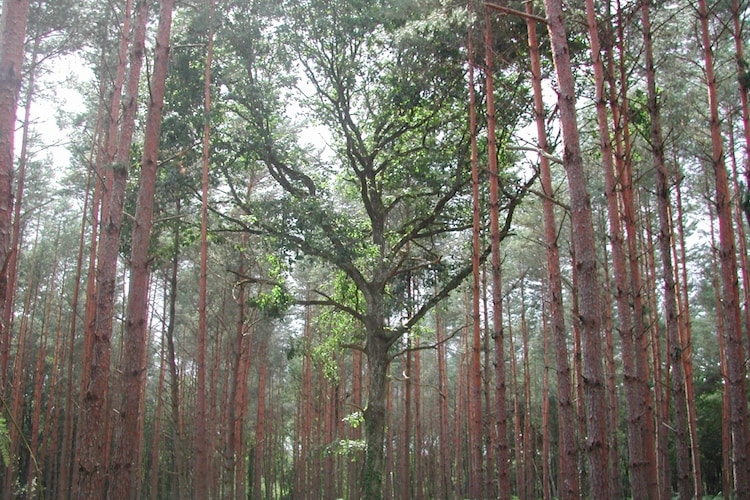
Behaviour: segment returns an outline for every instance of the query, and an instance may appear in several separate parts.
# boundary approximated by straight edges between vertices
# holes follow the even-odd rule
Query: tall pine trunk
[[[559,442],[558,464],[559,470],[558,493],[562,500],[574,500],[579,498],[578,463],[578,451],[575,428],[575,412],[571,371],[566,330],[558,240],[559,229],[556,221],[554,195],[550,162],[547,154],[539,154],[540,179],[543,195],[542,204],[545,238],[547,284],[547,291],[549,298],[549,322],[555,350]],[[527,26],[530,51],[532,85],[534,97],[534,110],[538,147],[544,153],[548,153],[546,125],[542,89],[541,66],[536,26],[536,21],[527,16]],[[526,2],[526,14],[532,14],[532,2]]]
[[[496,459],[498,490],[498,499],[510,498],[511,491],[509,470],[510,464],[509,448],[507,437],[506,381],[504,339],[502,312],[501,256],[500,251],[501,231],[499,217],[499,197],[500,179],[497,160],[496,113],[494,95],[494,63],[492,47],[491,17],[489,7],[485,7],[484,13],[485,27],[484,31],[487,113],[488,161],[490,205],[490,240],[491,253],[490,260],[492,293],[492,325],[491,334],[494,341],[495,353],[495,409]]]
[[[4,311],[10,309],[6,306],[7,298],[13,294],[8,289],[8,267],[11,254],[13,195],[14,151],[14,139],[16,123],[16,111],[23,72],[22,71],[26,28],[29,9],[29,0],[7,0],[2,3],[2,12],[0,16],[0,88],[0,305]],[[0,325],[0,392],[6,393],[6,379],[10,360],[11,336],[7,321],[2,321]]]
[[[141,468],[143,388],[147,371],[146,349],[147,345],[148,305],[151,257],[149,251],[153,220],[154,202],[161,122],[169,58],[169,46],[174,0],[162,0],[160,4],[159,21],[156,39],[154,71],[149,91],[150,98],[146,122],[143,154],[131,248],[128,301],[126,315],[124,350],[120,372],[121,378],[121,402],[114,425],[115,441],[111,468],[110,493],[113,497],[125,500],[136,498],[142,479]]]
[[[703,52],[709,104],[712,151],[711,165],[713,169],[715,187],[715,205],[719,228],[719,257],[721,280],[721,301],[720,312],[723,316],[725,332],[725,345],[729,398],[729,419],[732,436],[732,449],[731,454],[734,477],[733,491],[737,498],[750,498],[750,465],[748,457],[748,405],[746,387],[746,372],[740,312],[737,262],[731,202],[733,197],[730,193],[721,132],[717,92],[717,83],[715,74],[709,29],[708,8],[705,0],[698,0],[698,12],[701,28],[701,40]]]
[[[563,160],[568,182],[573,233],[574,264],[578,280],[578,321],[580,325],[583,360],[583,392],[586,410],[586,439],[585,448],[588,460],[589,488],[591,498],[610,498],[605,385],[603,367],[602,332],[601,287],[597,269],[596,245],[594,236],[591,204],[581,153],[576,113],[575,88],[567,40],[562,3],[558,0],[545,0],[549,32],[555,67],[558,79],[558,104],[564,144]]]
[[[683,353],[686,347],[682,343],[679,331],[676,290],[672,260],[672,240],[671,201],[669,191],[669,175],[665,161],[655,77],[654,61],[652,52],[649,7],[649,0],[643,0],[641,7],[641,22],[644,35],[644,47],[647,87],[647,106],[650,117],[650,143],[656,175],[656,187],[659,229],[658,243],[661,260],[661,271],[663,286],[664,320],[670,344],[669,360],[672,377],[673,415],[673,427],[675,431],[677,456],[677,479],[678,491],[681,499],[692,498],[695,492],[692,484],[690,448],[688,430],[687,407]]]
[[[209,16],[209,33],[204,72],[204,110],[201,193],[200,258],[199,285],[199,302],[198,307],[199,323],[197,335],[196,372],[197,372],[195,422],[194,427],[194,472],[193,491],[196,498],[208,498],[209,474],[209,441],[207,433],[207,391],[206,382],[207,364],[206,360],[207,340],[207,278],[208,256],[208,228],[209,150],[211,98],[211,67],[213,56],[215,0],[211,0]]]
[[[119,132],[117,155],[106,176],[108,186],[106,199],[102,205],[101,232],[96,271],[96,292],[87,299],[94,302],[91,321],[86,325],[87,347],[91,351],[84,356],[82,387],[80,398],[77,455],[78,476],[74,495],[78,498],[99,498],[104,496],[108,471],[109,439],[109,380],[112,336],[118,260],[124,201],[130,157],[130,149],[134,133],[140,75],[143,60],[148,12],[148,1],[140,0],[136,6],[133,38],[129,59],[130,65],[125,100]],[[121,45],[127,43],[124,32]]]
[[[469,68],[468,78],[469,104],[469,122],[471,138],[472,194],[472,267],[471,338],[469,363],[468,392],[468,494],[472,499],[481,497],[482,482],[481,477],[482,462],[481,449],[481,381],[480,348],[481,325],[480,310],[480,273],[481,225],[479,187],[479,174],[477,108],[477,101],[475,87],[475,62],[473,36],[473,30],[470,26],[468,34]]]

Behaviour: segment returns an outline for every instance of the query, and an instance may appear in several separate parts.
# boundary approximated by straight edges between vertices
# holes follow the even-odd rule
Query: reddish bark
[[[148,20],[148,3],[143,0],[136,5],[133,41],[130,53],[130,68],[128,78],[125,104],[122,115],[116,162],[112,166],[113,170],[108,177],[108,196],[102,207],[101,245],[98,250],[95,297],[89,296],[88,301],[95,301],[92,310],[92,321],[86,324],[87,347],[91,351],[85,353],[84,359],[81,396],[79,411],[79,427],[76,459],[78,474],[74,496],[84,498],[97,498],[105,496],[106,480],[108,471],[109,431],[110,422],[108,404],[111,346],[120,234],[122,224],[124,196],[128,171],[130,149],[134,132],[140,74],[143,59],[146,28]],[[123,45],[127,35],[123,33]]]
[[[729,500],[732,496],[732,485],[734,476],[731,464],[732,444],[731,426],[729,418],[730,412],[730,396],[729,379],[727,369],[725,322],[722,314],[716,314],[717,337],[719,345],[720,369],[723,384],[721,425],[722,431],[722,488],[724,499]],[[714,291],[714,297],[717,304],[721,302],[721,292],[718,250],[716,242],[716,233],[714,209],[710,205],[708,209],[710,226],[712,267],[712,284]]]
[[[573,404],[573,396],[571,371],[565,322],[558,241],[558,229],[554,208],[554,193],[549,158],[545,155],[540,155],[539,162],[541,187],[544,195],[542,203],[545,237],[546,255],[547,287],[549,298],[549,322],[555,349],[557,398],[558,406],[558,427],[560,439],[558,456],[559,478],[558,491],[562,500],[574,500],[579,498],[578,465],[578,452],[575,428],[575,408]],[[537,146],[542,151],[548,152],[545,116],[542,89],[540,56],[535,21],[527,17],[527,26],[530,54],[532,85],[534,96],[534,109],[537,137]],[[526,14],[532,14],[532,2],[526,2]]]
[[[169,56],[169,46],[174,0],[164,0],[160,2],[159,23],[156,38],[154,70],[149,93],[150,98],[144,136],[144,145],[131,249],[128,300],[127,306],[123,357],[120,371],[121,377],[121,401],[114,426],[115,441],[113,461],[111,465],[110,494],[115,498],[134,499],[139,491],[142,479],[141,468],[143,388],[147,371],[146,359],[150,265],[149,245],[153,221],[154,199],[162,111],[164,103]]]
[[[7,399],[2,400],[3,409],[8,416],[8,455],[11,459],[10,463],[5,467],[2,488],[2,498],[12,498],[15,493],[15,481],[20,471],[20,463],[18,454],[22,437],[23,411],[23,403],[26,377],[28,372],[26,368],[27,344],[27,339],[29,332],[33,332],[33,323],[37,301],[31,299],[38,296],[39,282],[34,279],[37,260],[37,246],[41,221],[37,220],[36,234],[30,264],[30,271],[26,285],[26,291],[18,333],[17,345],[12,369],[10,393]]]
[[[67,381],[66,394],[64,406],[64,418],[62,436],[62,447],[61,456],[69,458],[61,461],[59,475],[59,491],[69,492],[70,488],[70,482],[73,475],[75,460],[69,459],[75,455],[72,450],[74,438],[74,402],[75,398],[74,369],[76,365],[76,336],[82,275],[86,241],[86,231],[88,226],[89,206],[93,206],[91,228],[92,236],[89,251],[89,269],[95,269],[94,261],[96,253],[98,226],[98,208],[101,189],[94,188],[95,194],[92,200],[92,173],[89,172],[85,190],[77,257],[74,275],[72,296],[70,308],[72,312],[68,331],[67,360],[66,377]],[[99,105],[95,134],[98,138],[102,123],[103,106]],[[93,271],[87,280],[90,285],[94,284]],[[94,184],[99,185],[98,177]]]
[[[590,497],[595,498],[610,498],[608,445],[607,438],[605,384],[602,362],[603,354],[601,345],[602,331],[601,287],[597,269],[597,258],[590,199],[581,153],[576,113],[575,87],[568,46],[562,4],[560,0],[545,0],[549,32],[558,84],[558,103],[564,146],[563,158],[568,182],[575,257],[574,263],[578,276],[578,319],[581,330],[583,361],[583,388],[586,410],[586,449],[588,460]]]
[[[648,427],[652,418],[649,414],[648,372],[639,372],[639,367],[647,366],[638,355],[643,354],[642,345],[635,339],[644,339],[644,326],[642,320],[641,282],[637,256],[637,237],[628,152],[628,139],[621,136],[627,127],[621,123],[618,100],[619,93],[615,87],[613,58],[610,40],[612,29],[607,21],[601,27],[597,21],[596,10],[593,1],[587,1],[587,15],[592,52],[596,91],[595,100],[599,130],[600,145],[604,167],[614,278],[615,300],[619,320],[618,327],[622,344],[621,352],[626,399],[630,480],[632,494],[639,498],[655,498],[656,480],[651,474],[655,470],[648,458],[648,450],[653,442],[651,435],[644,435],[643,428]],[[607,78],[610,86],[609,97],[615,128],[616,154],[614,153],[610,135],[605,84]],[[617,462],[611,452],[613,486],[618,484],[615,467]],[[608,56],[609,70],[606,74],[601,56],[604,51]],[[627,233],[627,253],[623,234],[623,220]],[[604,48],[600,43],[600,32],[606,34]],[[627,107],[627,100],[623,97],[622,107]],[[621,192],[618,197],[618,179]],[[631,265],[628,273],[628,260]]]
[[[260,363],[259,370],[257,401],[257,410],[255,430],[253,458],[254,456],[252,490],[253,488],[253,498],[261,498],[262,487],[262,483],[264,476],[264,461],[266,450],[266,399],[268,366],[267,351],[267,340],[261,335],[259,335],[257,356]]]
[[[8,288],[9,259],[12,254],[12,227],[13,193],[12,189],[14,166],[14,139],[16,123],[16,112],[22,76],[24,43],[30,0],[7,0],[2,3],[2,13],[0,17],[0,97],[0,300],[4,313],[3,321],[0,325],[0,392],[5,393],[10,356],[11,342],[11,333],[5,312],[10,310],[6,300],[13,295]]]
[[[726,358],[729,389],[729,418],[732,436],[732,465],[734,472],[733,491],[737,498],[750,497],[750,461],[748,457],[748,405],[746,387],[746,373],[740,309],[736,251],[732,212],[732,196],[729,189],[720,124],[716,81],[709,29],[708,9],[706,0],[698,0],[698,12],[701,28],[701,41],[703,52],[709,105],[712,152],[711,164],[714,176],[715,204],[719,228],[719,257],[721,280],[721,313],[724,317]]]
[[[661,259],[663,288],[664,320],[670,344],[669,358],[672,376],[673,418],[677,455],[677,482],[680,498],[685,500],[694,496],[695,490],[692,483],[690,447],[688,432],[687,405],[683,353],[685,349],[682,343],[679,332],[677,303],[671,247],[672,235],[672,225],[670,209],[669,176],[665,162],[655,78],[655,72],[651,41],[650,21],[648,0],[642,0],[641,20],[644,36],[644,47],[647,85],[647,105],[651,121],[650,142],[656,175],[656,186],[659,226],[658,240]]]
[[[47,346],[48,328],[52,324],[51,315],[51,309],[54,295],[50,293],[45,300],[43,319],[39,336],[37,342],[37,348],[36,363],[33,375],[34,385],[32,400],[34,402],[31,417],[31,436],[28,449],[30,457],[27,471],[26,486],[26,499],[31,500],[35,494],[35,489],[42,484],[42,472],[39,453],[39,443],[42,424],[41,420],[44,395],[45,382],[48,382],[46,371]],[[59,262],[56,254],[54,260],[54,268],[49,278],[50,288],[55,289]],[[54,380],[48,390],[47,398],[51,401],[53,396]]]
[[[494,65],[492,48],[491,18],[489,8],[485,7],[484,15],[485,23],[485,59],[487,112],[488,162],[490,202],[491,275],[492,293],[492,337],[494,341],[495,353],[495,417],[497,442],[495,451],[497,466],[498,498],[503,499],[510,497],[510,461],[507,438],[506,386],[504,338],[502,312],[502,294],[499,207],[499,194],[500,180],[497,161],[496,118],[493,72]]]
[[[35,38],[32,50],[32,61],[28,70],[21,143],[20,153],[18,157],[18,166],[15,199],[11,201],[13,213],[12,217],[10,246],[7,255],[7,260],[2,260],[2,270],[0,270],[0,287],[5,286],[4,290],[0,290],[0,304],[4,305],[2,317],[0,321],[0,347],[3,342],[4,330],[9,338],[12,333],[14,317],[13,316],[17,276],[17,265],[20,249],[19,245],[21,238],[22,228],[21,209],[23,201],[25,174],[28,158],[29,129],[31,125],[31,109],[35,87],[39,42],[39,38]],[[36,459],[35,454],[36,443],[31,443],[35,450],[31,452],[29,468],[30,476]],[[13,466],[7,470],[6,480],[12,481],[14,474]],[[8,372],[3,372],[1,377],[3,381],[0,387],[0,393],[7,390],[3,382]],[[11,391],[15,390],[15,386],[22,383],[15,378],[10,381],[14,386]],[[38,439],[36,433],[32,433],[32,440]]]
[[[638,423],[640,448],[628,446],[632,461],[631,467],[638,469],[638,484],[635,488],[643,494],[655,499],[658,491],[655,439],[655,426],[649,355],[649,338],[645,318],[643,290],[644,289],[640,260],[632,256],[640,255],[638,221],[633,183],[629,116],[630,117],[628,94],[629,69],[626,65],[626,56],[623,10],[618,0],[617,14],[618,18],[619,82],[620,88],[617,87],[615,64],[612,45],[607,43],[608,67],[607,75],[610,88],[609,98],[615,134],[615,168],[620,174],[623,220],[627,237],[627,248],[629,256],[629,272],[633,317],[632,346],[634,350],[633,357],[635,364],[633,387],[635,394],[634,416]],[[631,489],[637,480],[631,477]],[[608,31],[613,31],[608,20]],[[631,448],[637,449],[631,452]]]
[[[206,350],[207,346],[207,279],[208,257],[208,207],[210,135],[211,81],[211,68],[213,56],[215,0],[210,0],[209,31],[204,74],[204,114],[201,195],[200,264],[198,313],[199,319],[196,364],[197,371],[194,447],[194,477],[199,479],[193,482],[193,490],[196,498],[208,498],[208,482],[204,479],[209,477],[209,456],[207,426]]]

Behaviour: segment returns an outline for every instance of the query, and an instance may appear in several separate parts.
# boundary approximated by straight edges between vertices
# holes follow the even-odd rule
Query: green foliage
[[[260,310],[267,318],[281,318],[284,314],[294,302],[293,296],[286,291],[281,285],[274,285],[269,292],[264,292],[260,293],[250,301],[250,305]]]
[[[5,467],[10,467],[11,462],[10,451],[10,436],[6,420],[4,416],[0,414],[0,455],[2,458]]]
[[[340,456],[349,457],[353,461],[361,459],[361,453],[365,451],[366,444],[364,440],[340,439],[331,443],[325,447],[325,453]]]
[[[311,356],[314,363],[322,370],[324,377],[332,383],[336,384],[340,381],[339,368],[336,359],[336,354],[341,351],[341,338],[335,335],[326,335],[320,344],[315,346],[312,350]]]
[[[360,411],[355,412],[350,414],[344,417],[342,420],[353,428],[357,428],[364,423],[364,413]]]
[[[744,184],[743,182],[739,182],[739,200],[740,206],[748,221],[750,221],[750,192]]]

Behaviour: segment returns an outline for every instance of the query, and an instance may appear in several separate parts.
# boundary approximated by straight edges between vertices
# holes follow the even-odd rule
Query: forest
[[[743,58],[750,10],[745,0],[371,0],[3,0],[0,21],[0,498],[113,499],[633,499],[750,498],[750,436],[747,381],[750,344],[750,103],[750,63]]]

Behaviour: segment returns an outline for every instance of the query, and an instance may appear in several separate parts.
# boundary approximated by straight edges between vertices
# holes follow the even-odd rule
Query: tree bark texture
[[[575,88],[567,40],[562,3],[558,0],[545,0],[547,18],[555,68],[558,78],[558,101],[564,145],[563,160],[568,181],[575,258],[573,263],[578,275],[578,316],[576,320],[580,323],[583,360],[583,387],[586,410],[586,451],[588,459],[590,497],[595,498],[606,498],[610,496],[608,446],[606,428],[606,407],[604,375],[603,371],[601,290],[597,267],[596,243],[594,237],[590,197],[583,165],[576,114]]]
[[[124,198],[128,172],[130,148],[134,133],[140,74],[143,60],[148,12],[148,1],[140,0],[135,8],[134,34],[129,57],[130,66],[119,134],[117,157],[107,176],[108,188],[107,197],[102,206],[101,233],[96,273],[96,295],[87,299],[95,301],[94,316],[85,331],[91,351],[83,367],[84,372],[79,411],[79,426],[77,452],[78,480],[76,486],[75,498],[93,498],[104,497],[108,468],[109,443],[107,438],[109,434],[109,383],[111,348],[120,236],[122,223]],[[122,34],[124,44],[126,34]]]
[[[708,22],[709,13],[706,0],[698,0],[698,12],[701,28],[701,40],[703,51],[709,105],[712,152],[711,164],[714,176],[715,201],[716,211],[719,227],[719,259],[721,279],[721,312],[723,316],[725,332],[725,345],[729,398],[729,419],[732,436],[732,465],[734,473],[733,491],[737,498],[750,497],[750,462],[748,458],[748,404],[746,388],[746,372],[740,311],[738,277],[732,211],[732,199],[729,187],[720,123],[717,88]]]
[[[8,268],[11,252],[13,196],[14,158],[14,139],[18,99],[23,75],[22,71],[26,30],[30,0],[5,0],[2,5],[2,12],[0,16],[0,303],[5,311],[7,297],[12,295],[8,289]],[[11,336],[8,325],[0,323],[0,391],[6,392],[6,379],[10,360]]]
[[[114,434],[115,438],[110,488],[113,498],[135,499],[142,480],[141,470],[142,426],[142,392],[147,370],[148,309],[151,257],[149,253],[152,228],[161,121],[168,68],[172,14],[175,0],[164,0],[160,2],[159,21],[156,38],[154,70],[150,86],[148,111],[144,136],[144,146],[131,248],[128,301],[126,315],[124,350],[120,371],[121,377],[121,401],[114,424]]]
[[[201,198],[200,252],[199,291],[198,305],[199,323],[197,335],[198,343],[196,358],[196,369],[197,373],[194,448],[194,473],[198,480],[193,481],[193,490],[196,498],[208,498],[208,482],[203,479],[209,477],[209,448],[207,413],[207,386],[206,382],[207,366],[206,358],[207,342],[207,279],[208,257],[208,212],[210,125],[211,97],[211,68],[213,57],[215,0],[210,0],[209,31],[204,73],[204,115],[202,163]]]
[[[573,403],[572,374],[568,349],[568,341],[565,326],[565,316],[558,241],[558,229],[554,208],[554,195],[550,162],[548,156],[540,155],[539,162],[541,185],[544,197],[542,201],[546,251],[547,288],[549,297],[549,321],[555,350],[558,415],[558,427],[560,439],[558,459],[559,475],[558,492],[562,500],[574,500],[578,498],[580,489],[578,479],[578,448],[576,443],[575,420],[575,408]],[[535,21],[527,17],[527,23],[535,117],[538,146],[542,152],[548,149],[542,88],[541,67],[538,40]],[[532,2],[527,2],[526,7],[527,14],[532,12]]]

